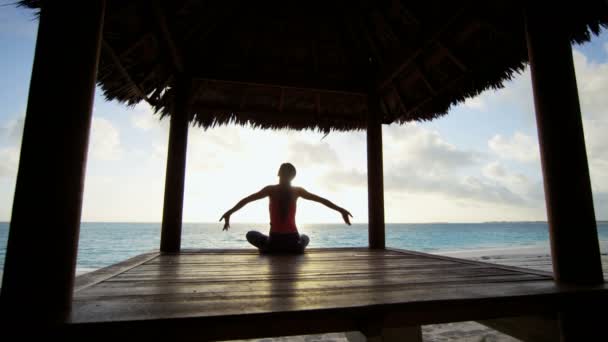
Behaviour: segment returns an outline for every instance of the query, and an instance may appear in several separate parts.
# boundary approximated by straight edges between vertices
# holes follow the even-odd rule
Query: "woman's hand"
[[[229,210],[228,212],[224,213],[222,217],[221,217],[219,221],[221,222],[223,220],[225,221],[224,228],[223,226],[223,231],[227,231],[230,227],[230,218],[231,214]]]
[[[347,225],[351,225],[349,217],[354,217],[345,209],[343,208],[339,208],[341,209],[339,210],[342,216],[344,221]]]

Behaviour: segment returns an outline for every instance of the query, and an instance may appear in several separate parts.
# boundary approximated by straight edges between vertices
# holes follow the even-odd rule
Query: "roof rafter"
[[[464,13],[465,13],[468,6],[465,4],[441,27],[427,40],[421,43],[413,53],[406,52],[401,54],[403,58],[397,58],[397,60],[402,60],[402,62],[384,69],[378,74],[380,75],[377,88],[381,89],[385,87],[402,71],[412,64],[416,59],[420,55],[430,47],[438,42],[441,35],[448,30],[457,19]]]
[[[183,73],[185,69],[182,57],[177,47],[169,29],[167,22],[159,1],[157,0],[152,1],[152,6],[154,17],[160,31],[162,38],[162,40],[166,45],[173,65],[178,72]]]
[[[410,109],[405,115],[407,117],[411,116],[413,113],[432,100],[434,96],[432,95],[431,95],[421,101]],[[441,93],[451,88],[456,84],[461,81],[465,78],[465,77],[464,73],[462,76],[458,77],[442,87],[441,87],[436,91],[436,95],[437,94]]]
[[[466,65],[460,59],[455,56],[449,48],[445,46],[445,44],[439,41],[437,43],[440,48],[455,65],[462,71],[467,71],[468,69]]]
[[[102,42],[102,46],[118,69],[121,74],[127,81],[127,82],[131,84],[132,88],[140,98],[145,99],[148,103],[153,104],[153,103],[143,90],[131,77],[121,62],[120,59],[115,52],[112,47],[108,44],[105,38]]]

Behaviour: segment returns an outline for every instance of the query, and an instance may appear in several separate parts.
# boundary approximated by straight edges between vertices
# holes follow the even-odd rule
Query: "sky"
[[[465,222],[546,220],[542,177],[529,71],[525,70],[498,90],[490,90],[451,109],[448,115],[430,122],[383,126],[384,151],[385,214],[387,222]],[[276,174],[280,163],[290,161],[298,170],[294,184],[327,198],[352,212],[354,223],[367,223],[367,195],[365,134],[361,132],[323,134],[309,131],[267,131],[235,126],[226,126],[207,130],[191,127],[189,134],[183,218],[185,222],[214,222],[241,198],[277,181]],[[82,221],[157,222],[161,221],[169,121],[159,119],[146,104],[139,104],[133,107],[106,101],[98,88],[95,98],[82,213]],[[0,221],[10,221],[23,124],[36,37],[37,24],[32,11],[11,6],[12,1],[0,1],[0,204]],[[589,43],[573,47],[597,220],[608,220],[608,133],[608,37],[608,33],[604,32]],[[341,215],[315,203],[300,201],[298,205],[298,223],[341,223]],[[232,216],[231,222],[268,222],[267,201],[263,200],[248,205]]]

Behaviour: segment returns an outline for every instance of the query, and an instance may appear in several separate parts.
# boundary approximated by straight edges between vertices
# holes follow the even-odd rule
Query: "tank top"
[[[271,227],[270,229],[270,233],[296,233],[298,232],[295,221],[296,207],[296,202],[292,200],[289,207],[288,214],[284,221],[282,220],[280,210],[280,205],[277,198],[271,196],[269,201],[270,223]]]

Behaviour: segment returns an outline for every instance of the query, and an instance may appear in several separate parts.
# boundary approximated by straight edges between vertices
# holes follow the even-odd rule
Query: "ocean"
[[[548,248],[549,242],[547,222],[493,222],[491,223],[435,223],[413,224],[386,224],[386,246],[433,253],[457,251],[530,247]],[[151,250],[158,249],[160,237],[160,223],[122,223],[84,222],[81,226],[77,266],[77,272],[86,272],[119,262],[131,257]],[[233,224],[228,232],[222,231],[222,223],[185,223],[183,227],[182,248],[251,248],[245,239],[245,232],[254,229],[266,233],[269,227],[264,224]],[[299,231],[309,236],[311,240],[309,247],[336,247],[367,246],[367,224],[354,224],[350,226],[342,224],[305,224],[299,226]],[[0,225],[0,270],[3,270],[9,224],[3,221]],[[598,222],[599,239],[604,242],[608,240],[608,222]]]

